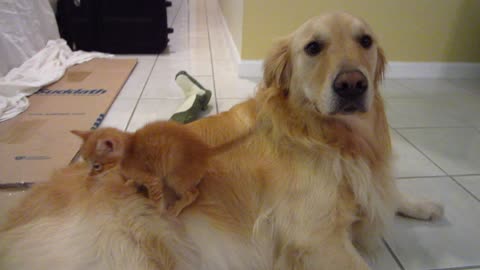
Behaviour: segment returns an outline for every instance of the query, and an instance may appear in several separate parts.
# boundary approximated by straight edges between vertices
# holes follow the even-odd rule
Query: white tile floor
[[[418,80],[398,79],[385,81],[384,93],[396,157],[395,171],[401,188],[404,192],[440,201],[446,206],[446,218],[435,223],[421,222],[397,217],[392,232],[385,237],[387,245],[381,252],[373,266],[375,270],[480,269],[480,80]],[[183,68],[194,75],[203,84],[215,92],[206,115],[227,110],[235,104],[253,95],[257,79],[238,79],[229,43],[216,0],[173,0],[173,6],[168,9],[169,23],[176,31],[169,36],[171,40],[168,50],[160,55],[145,55],[123,56],[123,58],[136,57],[139,63],[111,108],[102,126],[112,126],[132,131],[151,120],[168,119],[182,101],[181,90],[174,84],[174,75]],[[5,217],[5,212],[25,193],[0,191],[0,223]]]

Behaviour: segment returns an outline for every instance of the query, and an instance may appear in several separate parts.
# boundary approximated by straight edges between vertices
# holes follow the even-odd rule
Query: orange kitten
[[[177,215],[186,207],[195,201],[199,194],[197,187],[207,170],[211,157],[232,147],[235,141],[212,149],[200,138],[187,128],[182,125],[172,122],[154,122],[145,126],[134,133],[129,133],[111,128],[103,128],[93,131],[71,131],[85,140],[80,152],[84,159],[92,164],[91,175],[95,175],[111,168],[118,164],[124,177],[146,187],[150,198],[155,201],[163,200],[163,204],[172,214]],[[174,191],[169,197],[168,190]]]
[[[79,152],[83,159],[89,163],[91,167],[90,176],[94,176],[112,168],[119,164],[123,156],[123,147],[118,147],[129,139],[130,135],[127,133],[114,128],[101,128],[94,131],[84,131],[72,130],[71,132],[81,138],[84,142],[80,148]]]

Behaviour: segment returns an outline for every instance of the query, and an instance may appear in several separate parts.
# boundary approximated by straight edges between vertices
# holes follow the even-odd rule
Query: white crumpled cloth
[[[21,64],[43,48],[49,40],[59,39],[60,37],[53,7],[56,7],[56,2],[45,0],[0,0],[0,53],[1,57],[0,66],[0,77],[5,75],[12,68],[20,66]]]
[[[91,60],[96,57],[113,57],[113,55],[95,52],[72,51],[63,39],[49,40],[46,47],[22,64],[20,67],[12,69],[5,77],[0,78],[0,122],[14,117],[27,109],[29,105],[27,96],[31,95],[44,86],[52,83],[60,79],[63,75],[68,67]]]

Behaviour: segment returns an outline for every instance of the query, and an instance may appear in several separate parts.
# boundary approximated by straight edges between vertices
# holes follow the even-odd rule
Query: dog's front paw
[[[423,220],[437,220],[443,217],[444,213],[444,209],[442,205],[438,203],[430,201],[418,201],[413,203],[409,203],[409,204],[399,208],[398,213],[401,215],[416,219]]]
[[[444,207],[440,204],[435,202],[429,201],[425,201],[423,202],[419,202],[419,206],[421,215],[420,219],[427,220],[437,220],[443,217],[444,215]]]

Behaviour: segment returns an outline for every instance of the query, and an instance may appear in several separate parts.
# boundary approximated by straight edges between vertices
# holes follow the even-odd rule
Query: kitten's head
[[[119,130],[114,128],[101,128],[96,130],[84,131],[73,130],[70,132],[80,137],[84,141],[80,149],[80,154],[84,160],[88,162],[91,166],[91,175],[96,175],[115,166],[121,161],[126,149],[128,138],[128,133]]]

